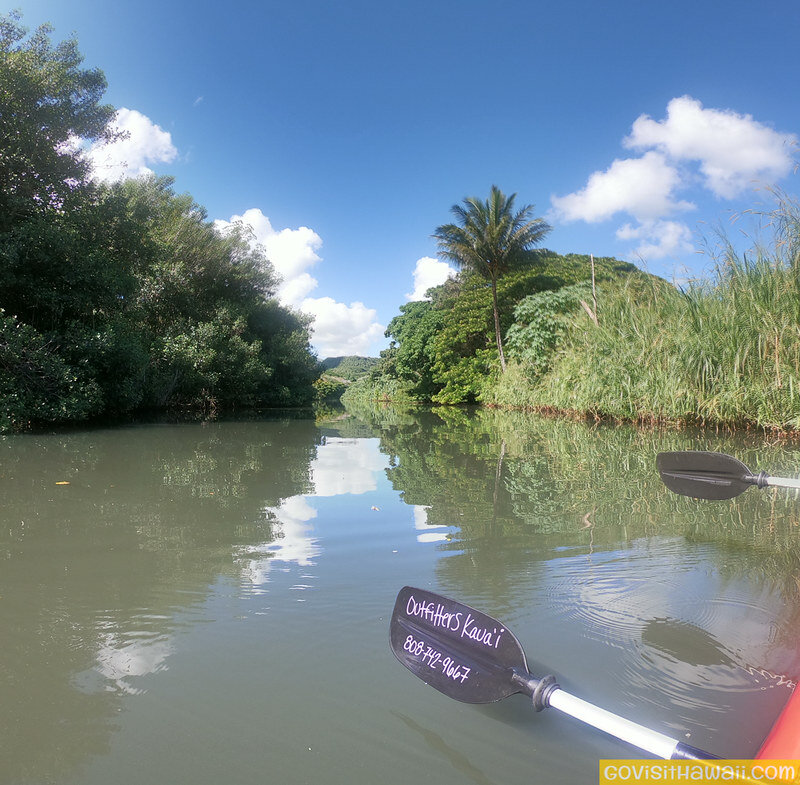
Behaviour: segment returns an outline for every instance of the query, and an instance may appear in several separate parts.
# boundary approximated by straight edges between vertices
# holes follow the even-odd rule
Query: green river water
[[[522,643],[533,672],[553,672],[566,690],[626,717],[726,757],[751,757],[787,698],[800,669],[800,500],[791,492],[753,489],[731,502],[702,502],[676,497],[662,486],[655,469],[655,454],[666,449],[711,449],[732,453],[756,470],[793,476],[800,473],[798,446],[765,441],[765,437],[601,427],[512,413],[460,410],[403,412],[387,409],[315,419],[292,414],[247,421],[138,425],[0,437],[0,784],[123,785],[127,783],[403,785],[593,783],[600,758],[643,757],[633,749],[552,710],[536,714],[522,695],[483,707],[457,703],[427,687],[398,664],[388,646],[388,624],[397,591],[406,584],[434,590],[500,618]]]

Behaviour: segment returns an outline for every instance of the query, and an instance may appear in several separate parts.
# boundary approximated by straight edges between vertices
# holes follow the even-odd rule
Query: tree
[[[432,236],[437,240],[440,256],[455,263],[462,270],[473,272],[489,280],[491,285],[495,334],[502,372],[506,370],[497,297],[497,280],[509,271],[531,264],[536,260],[536,247],[552,228],[543,219],[533,217],[534,206],[527,205],[514,212],[515,193],[508,197],[496,186],[492,186],[489,197],[485,202],[475,197],[463,199],[463,205],[454,205],[450,210],[458,222],[439,226]]]
[[[150,176],[115,185],[106,191],[108,198],[123,200],[128,217],[119,230],[133,248],[128,255],[136,271],[138,288],[128,300],[128,315],[151,339],[151,359],[146,375],[145,401],[160,406],[179,404],[224,405],[290,405],[307,403],[313,395],[312,383],[318,374],[309,346],[309,322],[280,305],[274,297],[278,279],[262,248],[253,245],[244,227],[238,224],[220,233],[189,194],[175,194],[169,177]]]
[[[439,389],[433,377],[434,347],[433,338],[444,328],[445,314],[443,309],[435,308],[430,301],[413,301],[400,306],[400,315],[393,318],[386,329],[385,335],[391,339],[390,349],[394,350],[394,364],[393,371],[397,378],[409,384],[409,393],[416,398],[429,401]]]
[[[114,112],[113,107],[99,103],[107,85],[101,70],[81,68],[82,58],[74,38],[55,45],[49,40],[53,28],[43,24],[29,38],[17,12],[0,17],[0,177],[0,230],[5,230],[35,213],[54,210],[63,211],[73,195],[81,195],[89,174],[89,166],[76,144],[76,140],[111,140],[116,134],[109,124]]]

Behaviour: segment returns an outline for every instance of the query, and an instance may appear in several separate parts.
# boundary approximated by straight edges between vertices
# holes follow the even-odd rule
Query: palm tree
[[[515,193],[507,198],[496,186],[492,186],[489,198],[485,202],[475,197],[465,198],[462,205],[455,204],[450,210],[458,222],[439,226],[431,236],[437,240],[440,256],[455,263],[460,269],[476,273],[490,280],[492,289],[493,309],[496,340],[502,372],[506,370],[502,341],[497,296],[497,280],[507,272],[533,262],[536,256],[535,248],[552,227],[542,219],[533,217],[534,205],[527,205],[514,213]]]

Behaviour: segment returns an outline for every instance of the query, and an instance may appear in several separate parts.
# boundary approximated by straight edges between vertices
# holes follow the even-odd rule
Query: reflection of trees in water
[[[177,617],[204,601],[210,584],[221,575],[237,576],[239,568],[232,556],[243,546],[272,540],[272,521],[267,508],[308,490],[308,466],[315,453],[318,433],[312,420],[141,427],[7,438],[0,445],[0,626],[4,637],[0,655],[0,750],[6,782],[58,781],[89,757],[105,751],[122,693],[134,691],[135,678],[167,667]]]
[[[459,527],[451,543],[439,547],[462,554],[442,561],[442,569],[455,571],[459,562],[468,562],[474,568],[486,559],[488,574],[493,574],[497,548],[503,548],[503,558],[523,569],[532,550],[545,552],[559,546],[606,550],[645,536],[681,536],[688,541],[716,543],[722,573],[746,569],[796,596],[800,577],[800,502],[794,494],[775,489],[764,491],[751,490],[731,502],[703,502],[676,496],[663,487],[655,467],[656,453],[666,450],[705,449],[732,453],[752,467],[776,474],[797,474],[800,467],[798,446],[788,443],[767,444],[755,435],[736,436],[696,431],[642,430],[626,426],[593,425],[514,412],[452,408],[390,414],[382,409],[371,415],[374,426],[380,429],[382,450],[390,455],[389,478],[408,504],[426,506],[430,525]],[[735,550],[738,558],[725,558]]]

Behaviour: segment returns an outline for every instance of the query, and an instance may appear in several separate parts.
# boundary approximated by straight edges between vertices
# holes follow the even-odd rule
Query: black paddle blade
[[[391,647],[398,660],[423,681],[451,698],[468,703],[484,703],[495,702],[518,692],[531,692],[525,654],[516,637],[497,620],[466,605],[428,591],[406,586],[399,592],[391,619],[390,632]]]
[[[734,498],[759,481],[742,462],[731,456],[721,453],[698,451],[664,452],[657,455],[657,467],[664,484],[673,492],[695,498],[714,500],[722,500]]]

